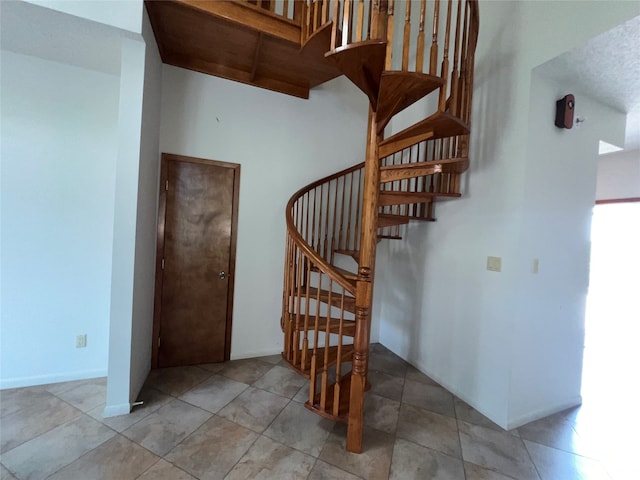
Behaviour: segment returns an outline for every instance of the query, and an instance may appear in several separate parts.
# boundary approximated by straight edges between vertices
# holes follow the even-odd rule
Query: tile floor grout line
[[[532,456],[526,443],[524,439],[520,438],[522,439],[520,439],[535,470],[539,480],[542,480],[542,476],[539,471],[538,467]]]

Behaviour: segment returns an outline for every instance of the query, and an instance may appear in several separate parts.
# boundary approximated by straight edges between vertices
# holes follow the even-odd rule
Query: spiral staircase
[[[301,188],[290,200],[286,208],[287,238],[284,278],[282,326],[284,337],[283,357],[291,367],[310,380],[307,408],[324,417],[348,424],[347,451],[361,452],[365,390],[367,386],[368,357],[376,246],[379,241],[401,239],[404,225],[411,221],[434,221],[434,205],[439,198],[460,197],[460,176],[469,166],[468,150],[474,58],[478,32],[478,6],[475,0],[445,1],[317,1],[304,5],[303,50],[322,51],[370,99],[366,161]],[[391,135],[384,134],[395,115],[423,98],[422,108],[432,110],[424,118]]]
[[[469,166],[468,151],[473,86],[474,54],[478,36],[479,17],[477,0],[238,0],[226,1],[178,0],[146,2],[163,62],[306,98],[311,88],[344,73],[370,100],[365,161],[306,186],[295,193],[286,206],[286,243],[281,327],[284,333],[283,359],[295,370],[309,379],[308,409],[324,417],[347,424],[347,451],[362,451],[363,416],[367,376],[376,243],[402,238],[403,226],[412,221],[434,221],[434,203],[446,197],[460,197],[460,176]],[[396,115],[420,101],[408,116],[419,120],[403,129],[397,128]]]

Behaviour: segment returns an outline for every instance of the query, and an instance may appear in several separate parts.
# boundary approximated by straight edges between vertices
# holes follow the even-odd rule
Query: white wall
[[[26,0],[27,2],[89,20],[135,33],[140,34],[142,30],[143,0]]]
[[[129,413],[131,393],[133,308],[134,296],[134,274],[137,225],[137,211],[141,145],[141,133],[145,59],[145,44],[140,40],[122,37],[120,91],[118,110],[118,127],[112,260],[110,330],[108,377],[106,404],[104,414],[109,416]]]
[[[596,189],[596,199],[599,200],[629,198],[640,198],[640,150],[636,150],[624,151],[601,155],[598,162],[597,180]]]
[[[529,136],[520,239],[512,267],[517,271],[517,308],[513,323],[508,420],[510,426],[515,426],[580,403],[581,378],[584,341],[585,307],[589,274],[591,221],[594,202],[599,139],[615,144],[624,140],[626,117],[623,113],[589,99],[569,84],[558,84],[541,77],[535,71],[532,77],[529,116]],[[569,130],[558,129],[554,124],[556,99],[561,98],[570,91],[576,96],[576,115],[586,118],[586,122]],[[539,258],[539,272],[533,275],[533,261]]]
[[[533,238],[534,246],[524,239],[540,221],[533,196],[525,196],[528,188],[538,188],[547,203],[561,207],[566,197],[579,193],[581,203],[588,194],[595,195],[595,171],[592,166],[574,180],[566,180],[562,189],[546,187],[540,179],[542,172],[529,164],[538,161],[528,148],[540,141],[537,129],[530,133],[529,113],[532,103],[545,101],[555,105],[555,99],[530,99],[532,71],[539,64],[640,13],[640,5],[630,2],[480,2],[480,35],[476,58],[470,170],[463,180],[464,198],[437,204],[436,224],[409,225],[406,240],[378,246],[376,307],[381,312],[380,341],[502,426],[512,427],[528,415],[558,407],[558,399],[537,376],[534,385],[550,395],[533,405],[522,402],[520,384],[512,384],[514,375],[541,371],[549,366],[542,361],[547,347],[544,338],[536,343],[539,349],[521,354],[518,349],[527,333],[536,326],[540,309],[525,315],[524,306],[539,302],[562,308],[570,325],[583,314],[583,298],[554,299],[529,286],[531,259],[540,256],[541,266],[550,275],[571,271],[568,289],[575,292],[584,290],[588,274],[587,264],[579,265],[586,257],[584,239],[575,237],[588,231],[590,206],[580,203],[574,224],[578,234],[561,227],[552,242],[544,238],[545,229]],[[503,272],[486,272],[487,255],[503,257]],[[553,265],[567,247],[580,250],[569,261]],[[560,374],[580,377],[580,366],[574,363]],[[549,242],[541,252],[536,248],[544,240]],[[578,17],[579,21],[567,23],[565,19]],[[573,384],[571,397],[578,395]],[[552,333],[546,327],[542,336]]]
[[[280,328],[285,231],[284,212],[286,202],[295,191],[317,179],[364,160],[368,104],[365,96],[342,77],[313,90],[308,101],[164,65],[161,140],[161,151],[241,164],[241,173],[235,293],[231,356],[237,358],[277,353],[282,351],[282,334]]]
[[[142,122],[136,233],[131,351],[130,401],[134,402],[151,368],[151,341],[152,337],[157,225],[157,212],[160,160],[159,143],[162,64],[148,17],[145,10],[144,14],[143,35],[146,44],[142,114]]]
[[[119,77],[2,50],[2,144],[1,151],[2,173],[2,249],[1,253],[2,297],[0,328],[2,333],[0,387],[4,388],[100,376],[106,374],[109,327],[109,299],[113,229],[115,167],[115,143],[117,131]],[[75,349],[75,339],[77,334],[88,334],[88,343],[85,349]]]

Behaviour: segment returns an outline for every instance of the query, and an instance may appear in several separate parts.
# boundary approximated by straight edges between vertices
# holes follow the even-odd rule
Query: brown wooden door
[[[159,274],[162,278],[156,280],[156,289],[160,288],[160,299],[156,291],[156,324],[155,365],[160,367],[221,362],[229,359],[235,252],[235,238],[239,176],[239,165],[163,154],[161,185],[164,189],[164,199],[161,191],[159,219]]]

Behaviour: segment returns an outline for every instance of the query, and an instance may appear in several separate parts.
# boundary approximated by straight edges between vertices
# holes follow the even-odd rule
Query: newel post
[[[379,141],[374,113],[370,106],[369,113],[368,132],[363,191],[362,224],[358,278],[356,285],[356,307],[355,318],[356,324],[352,370],[347,438],[347,450],[351,452],[360,453],[362,449],[362,437],[364,406],[364,396],[367,378],[370,336],[371,313],[377,236],[377,229],[379,182],[380,172],[378,156],[378,145]]]

